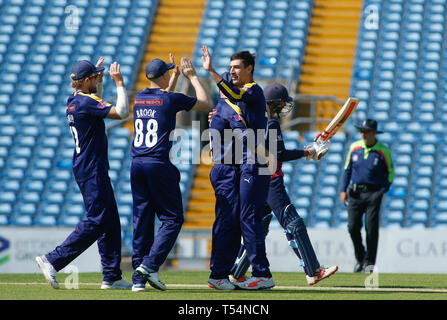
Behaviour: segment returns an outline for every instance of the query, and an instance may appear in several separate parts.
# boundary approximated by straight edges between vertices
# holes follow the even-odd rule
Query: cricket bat
[[[358,98],[349,97],[344,104],[322,133],[318,136],[317,141],[319,140],[325,142],[331,139],[335,134],[345,123],[354,112],[359,102]]]
[[[338,132],[340,128],[342,128],[345,123],[354,112],[360,100],[357,98],[349,97],[336,115],[331,121],[328,125],[323,132],[316,137],[315,142],[317,145],[328,141]],[[326,154],[328,150],[321,150],[317,155],[318,161]]]

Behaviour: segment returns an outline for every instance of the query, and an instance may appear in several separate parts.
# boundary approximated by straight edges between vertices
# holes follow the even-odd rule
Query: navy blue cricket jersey
[[[134,138],[131,149],[132,158],[142,156],[154,159],[165,160],[169,160],[169,153],[173,142],[169,140],[170,133],[175,129],[176,123],[176,113],[183,110],[188,111],[192,109],[196,103],[198,99],[179,93],[168,92],[162,89],[153,89],[147,88],[136,94],[135,103],[133,108],[134,120]]]
[[[96,96],[91,94],[87,94],[78,90],[73,93],[67,100],[67,107],[66,114],[75,143],[75,148],[73,156],[73,169],[74,175],[78,181],[85,181],[101,170],[108,170],[109,166],[107,153],[108,151],[108,144],[105,129],[104,119],[109,112],[112,106],[111,104]]]
[[[213,162],[217,163],[232,164],[236,164],[235,158],[236,148],[235,138],[225,139],[225,131],[227,130],[240,129],[242,133],[246,128],[246,122],[240,109],[225,98],[220,98],[216,106],[216,114],[211,118],[210,129],[215,130],[220,134],[220,141],[216,141],[215,137],[211,132],[210,139]]]
[[[247,128],[254,130],[255,145],[257,146],[262,143],[265,143],[266,132],[265,132],[267,125],[267,116],[266,103],[262,88],[255,82],[245,84],[243,88],[236,88],[232,83],[232,81],[228,81],[223,78],[217,85],[220,90],[228,99],[232,103],[238,106],[241,110],[247,123]],[[245,152],[244,153],[244,162],[251,161],[252,157]],[[258,139],[258,130],[264,131],[263,134],[262,139]]]
[[[255,82],[245,84],[243,88],[239,89],[233,86],[232,82],[222,79],[217,85],[223,94],[233,103],[239,106],[247,122],[247,127],[255,130],[260,129],[265,130],[267,125],[267,117],[266,102],[262,88]]]

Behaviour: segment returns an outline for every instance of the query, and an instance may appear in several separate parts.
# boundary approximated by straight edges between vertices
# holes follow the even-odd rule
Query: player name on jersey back
[[[139,107],[139,108],[135,110],[135,114],[137,118],[145,118],[149,117],[151,118],[155,118],[155,113],[158,111],[151,109],[147,108],[143,108]]]

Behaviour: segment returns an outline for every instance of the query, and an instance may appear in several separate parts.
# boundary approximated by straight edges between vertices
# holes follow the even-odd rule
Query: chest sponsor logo
[[[161,99],[152,99],[148,100],[142,99],[136,99],[135,101],[135,105],[150,106],[159,106],[163,105],[163,100]]]
[[[378,165],[379,160],[380,159],[376,157],[374,160],[374,161],[373,165],[376,166]]]

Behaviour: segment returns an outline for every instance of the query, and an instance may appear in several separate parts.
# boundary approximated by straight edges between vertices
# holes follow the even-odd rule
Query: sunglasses
[[[98,73],[99,74],[95,74],[88,77],[90,79],[94,78],[97,79],[99,78],[100,74]]]

